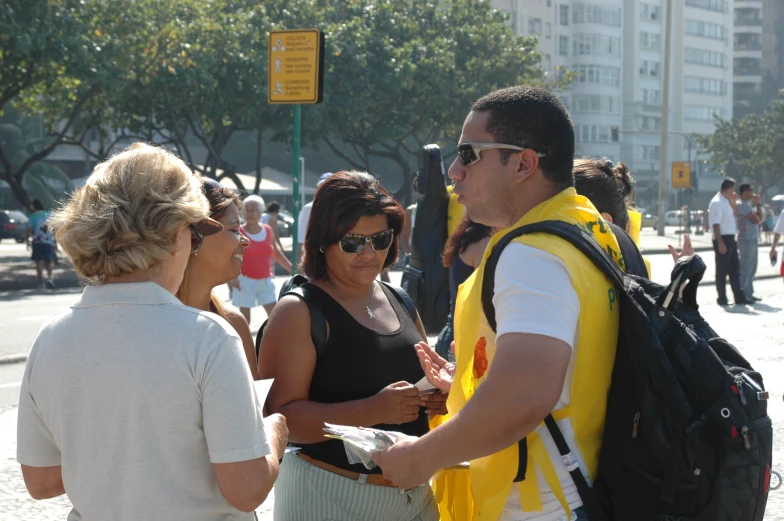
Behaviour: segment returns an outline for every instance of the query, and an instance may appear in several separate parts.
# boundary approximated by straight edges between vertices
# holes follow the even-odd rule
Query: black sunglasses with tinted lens
[[[458,145],[457,152],[460,163],[464,166],[469,166],[478,162],[481,160],[481,151],[485,150],[500,149],[522,151],[529,147],[523,147],[500,143],[465,143]],[[546,157],[546,154],[537,152],[537,156],[541,158]]]
[[[204,234],[203,234],[197,230],[195,225],[191,224],[189,228],[191,232],[191,253],[194,254],[198,252],[202,245],[204,238]]]
[[[340,247],[343,252],[351,254],[360,254],[369,242],[374,251],[379,252],[389,249],[391,247],[394,237],[394,230],[388,229],[368,236],[357,234],[346,234],[339,242]]]

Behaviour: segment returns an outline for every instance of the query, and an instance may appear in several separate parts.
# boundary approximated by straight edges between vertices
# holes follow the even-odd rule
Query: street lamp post
[[[668,140],[669,113],[670,72],[672,16],[672,0],[667,0],[666,5],[666,12],[664,20],[665,26],[665,41],[663,75],[662,118],[660,153],[659,187],[658,196],[658,217],[657,230],[658,236],[665,236],[665,223],[667,188],[666,182],[667,178]]]

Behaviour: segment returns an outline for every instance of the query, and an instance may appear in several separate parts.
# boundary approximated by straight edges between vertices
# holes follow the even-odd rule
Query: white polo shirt
[[[719,192],[718,192],[711,201],[709,207],[709,220],[712,231],[714,225],[718,224],[720,227],[720,235],[730,235],[735,236],[737,233],[737,226],[733,210],[730,201]]]
[[[27,362],[21,389],[18,416],[18,462],[33,467],[62,466],[63,483],[74,508],[68,520],[121,520],[186,519],[190,521],[253,520],[255,515],[234,509],[221,495],[212,464],[252,460],[271,453],[264,431],[261,411],[240,339],[231,326],[219,316],[184,306],[175,296],[153,282],[88,286],[77,303],[47,321],[38,335]]]
[[[779,215],[773,231],[777,234],[782,235],[784,235],[784,211],[782,211]]]

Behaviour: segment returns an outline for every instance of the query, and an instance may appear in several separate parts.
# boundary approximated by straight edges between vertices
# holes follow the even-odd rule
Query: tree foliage
[[[700,143],[710,155],[709,162],[717,168],[738,179],[745,179],[753,182],[762,194],[773,186],[784,187],[784,98],[773,102],[767,110],[760,114],[753,114],[731,120],[718,120],[716,130],[712,136],[705,136],[698,138]]]

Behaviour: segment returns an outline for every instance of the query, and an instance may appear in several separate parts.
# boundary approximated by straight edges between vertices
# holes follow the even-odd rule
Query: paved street
[[[784,330],[784,287],[780,278],[756,282],[757,292],[764,300],[753,307],[721,308],[715,304],[715,289],[710,285],[701,286],[699,294],[702,313],[718,331],[741,349],[743,353],[762,373],[772,397],[769,412],[774,421],[774,465],[784,471],[784,402],[780,399],[784,393],[784,379],[776,377],[784,373],[784,357],[780,352]],[[68,499],[64,497],[38,502],[30,499],[25,490],[15,458],[16,436],[16,406],[18,399],[18,383],[24,368],[22,363],[0,365],[0,513],[0,519],[26,521],[65,520],[69,507]],[[0,293],[0,356],[16,353],[26,354],[44,319],[64,307],[78,297],[79,289],[57,289],[51,292],[23,291]],[[784,489],[771,493],[766,521],[784,521]],[[651,255],[655,280],[666,282],[673,261],[667,255]],[[271,521],[272,497],[258,510],[260,520]],[[264,311],[259,307],[253,314],[251,327],[255,331],[264,319]],[[712,253],[704,253],[703,257],[710,266],[705,279],[713,280]],[[400,272],[392,272],[393,282],[399,282]],[[286,278],[279,276],[276,280],[278,285]],[[769,248],[763,247],[760,250],[760,257]],[[221,296],[227,295],[224,288],[218,291]],[[0,246],[0,258],[6,245]]]

